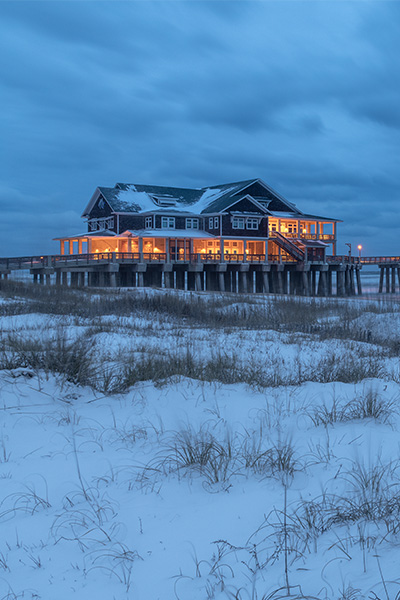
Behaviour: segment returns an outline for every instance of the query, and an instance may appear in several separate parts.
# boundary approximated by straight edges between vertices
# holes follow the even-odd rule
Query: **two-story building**
[[[277,262],[324,260],[326,250],[331,254],[336,254],[337,226],[338,220],[304,213],[259,179],[244,181],[196,189],[118,183],[112,188],[98,186],[81,216],[87,221],[88,232],[79,235],[60,238],[61,254],[99,254],[108,252],[137,253],[141,258],[157,254],[165,255],[166,260],[183,261],[197,256],[199,260],[213,259],[222,261],[259,260]]]

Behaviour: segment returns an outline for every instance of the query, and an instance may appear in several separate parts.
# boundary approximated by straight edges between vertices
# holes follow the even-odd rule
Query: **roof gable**
[[[294,204],[288,201],[260,179],[253,179],[201,188],[181,188],[151,185],[117,183],[113,188],[105,187],[97,187],[82,216],[87,218],[101,195],[108,204],[112,212],[117,213],[144,214],[164,212],[168,205],[170,210],[197,215],[204,215],[224,212],[245,197],[249,199],[259,210],[271,215],[279,217],[281,212],[287,216],[299,217],[306,216]]]

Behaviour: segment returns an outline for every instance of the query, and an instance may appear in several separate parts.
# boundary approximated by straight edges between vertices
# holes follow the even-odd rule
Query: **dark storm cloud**
[[[2,254],[51,251],[50,238],[83,230],[78,217],[97,185],[112,185],[117,181],[196,186],[259,176],[307,212],[342,218],[343,241],[366,239],[370,252],[398,252],[397,220],[400,105],[398,76],[399,70],[400,11],[396,2],[242,2],[193,0],[189,2],[0,2],[0,74],[2,101],[0,120],[4,150],[1,158]],[[13,223],[18,224],[18,234],[13,233]]]

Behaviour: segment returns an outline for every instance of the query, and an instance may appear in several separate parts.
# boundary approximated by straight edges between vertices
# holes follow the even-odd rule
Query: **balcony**
[[[303,233],[283,232],[280,234],[289,239],[295,239],[316,240],[328,242],[332,242],[336,240],[334,234],[321,234]],[[278,232],[274,231],[269,231],[269,235],[270,239],[274,239],[275,235]]]

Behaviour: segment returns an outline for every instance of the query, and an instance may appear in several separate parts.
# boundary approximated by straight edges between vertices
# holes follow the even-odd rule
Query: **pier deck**
[[[309,296],[332,296],[334,291],[339,296],[362,295],[360,271],[363,265],[375,264],[381,268],[381,280],[380,291],[383,291],[384,277],[386,273],[386,292],[393,292],[396,288],[396,272],[400,287],[400,257],[368,257],[328,256],[325,261],[297,261],[292,257],[272,256],[248,254],[190,254],[174,257],[164,253],[107,252],[108,253],[51,255],[0,258],[0,276],[5,279],[13,271],[29,269],[34,282],[60,285],[102,287],[156,287],[202,291],[222,291],[256,293],[273,293]]]

